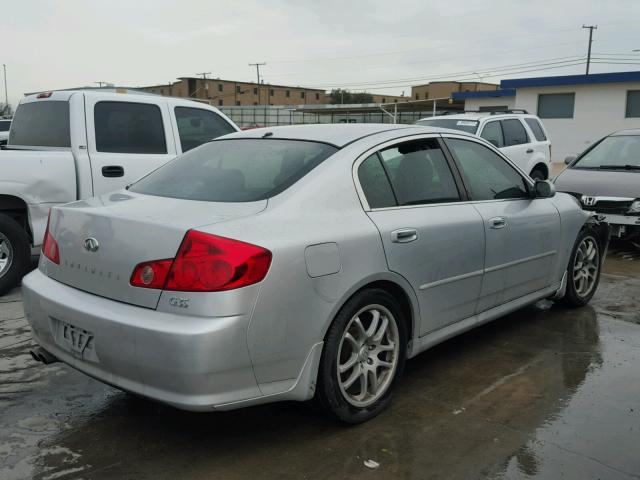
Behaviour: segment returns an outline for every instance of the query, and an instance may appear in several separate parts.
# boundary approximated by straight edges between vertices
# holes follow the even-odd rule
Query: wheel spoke
[[[339,373],[343,373],[347,371],[357,364],[358,356],[356,353],[352,353],[351,357],[343,364],[339,365]]]
[[[354,323],[358,331],[358,336],[361,341],[362,341],[367,337],[366,332],[359,317],[358,317],[354,320],[353,324]]]
[[[355,368],[352,373],[344,383],[343,381],[343,387],[345,390],[350,388],[354,383],[361,375],[361,373],[362,373],[360,368]]]
[[[372,339],[376,344],[380,343],[387,330],[389,322],[387,318],[383,316],[382,322],[380,326],[375,334]]]
[[[361,389],[360,394],[355,397],[360,401],[364,400],[367,395],[368,391],[368,375],[366,371],[362,371],[360,377],[360,387]]]
[[[381,316],[379,311],[377,310],[372,310],[371,312],[372,318],[369,327],[366,332],[366,336],[367,338],[371,338],[375,333],[376,332],[380,317]]]
[[[381,360],[378,361],[378,366],[384,368],[389,369],[393,367],[393,363],[387,361]]]
[[[347,332],[344,336],[344,339],[350,343],[355,353],[360,348],[360,344],[351,334]]]
[[[378,388],[378,377],[376,368],[375,368],[368,370],[368,375],[370,376],[369,381],[369,386],[370,394],[374,396],[377,392]]]

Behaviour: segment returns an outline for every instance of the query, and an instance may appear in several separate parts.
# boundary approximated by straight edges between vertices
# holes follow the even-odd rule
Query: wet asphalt
[[[30,358],[30,331],[23,314],[19,288],[0,299],[0,479],[152,479],[337,478],[476,479],[640,479],[640,258],[613,252],[607,260],[599,289],[590,306],[570,311],[543,301],[440,345],[410,361],[389,410],[366,424],[348,428],[328,420],[307,403],[281,403],[222,413],[188,413],[128,395],[89,378],[60,363],[44,367]]]

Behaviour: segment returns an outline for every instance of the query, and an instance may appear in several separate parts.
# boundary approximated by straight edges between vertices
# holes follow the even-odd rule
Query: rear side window
[[[369,157],[359,166],[358,171],[359,181],[368,203],[371,208],[382,208],[396,206],[397,204],[387,176],[377,154],[374,154]]]
[[[395,195],[400,206],[451,202],[461,200],[452,174],[446,159],[438,143],[435,139],[407,141],[379,152],[384,167],[391,182]]]
[[[96,148],[98,152],[141,154],[167,154],[167,149],[164,128],[160,109],[157,105],[137,103],[104,101],[96,104],[94,110],[95,133],[96,139]]]
[[[9,131],[11,123],[10,121],[0,121],[0,132],[4,132]]]
[[[520,121],[516,119],[511,119],[507,120],[504,120],[501,122],[504,136],[504,144],[506,147],[525,144],[529,142],[528,136],[524,127]]]
[[[231,125],[221,117],[212,111],[195,108],[183,107],[175,107],[175,114],[182,151],[185,152],[211,140],[218,137],[236,131]]]
[[[71,147],[70,134],[69,105],[68,101],[35,101],[21,104],[14,115],[8,145],[55,147]]]
[[[133,185],[130,190],[134,192],[165,197],[214,202],[250,202],[269,198],[287,189],[328,157],[337,151],[336,147],[321,143],[302,141],[274,139],[236,139],[212,141],[179,156],[171,162],[156,170]]]
[[[481,137],[493,144],[495,147],[500,148],[505,145],[503,133],[501,126],[499,121],[492,121],[485,125],[481,134]]]
[[[525,118],[525,121],[532,131],[537,141],[546,141],[547,138],[540,124],[537,119],[531,118]]]

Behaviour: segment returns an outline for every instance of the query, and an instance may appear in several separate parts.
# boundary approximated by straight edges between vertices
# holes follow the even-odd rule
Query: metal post
[[[6,70],[6,64],[3,64],[4,76],[4,80],[5,98],[5,104],[7,108],[8,106],[8,96],[7,89]],[[8,107],[7,110],[8,112]]]
[[[587,56],[586,71],[586,75],[588,75],[590,66],[591,57],[592,37],[594,28],[595,29],[597,29],[597,25],[590,25],[592,26],[583,25],[582,28],[585,29],[589,29],[589,36],[588,51]]]
[[[397,118],[398,114],[397,109],[397,103],[394,103],[394,119],[393,117],[394,122],[392,123],[396,124],[397,122]]]
[[[433,100],[433,105],[432,116],[436,116],[436,99]]]

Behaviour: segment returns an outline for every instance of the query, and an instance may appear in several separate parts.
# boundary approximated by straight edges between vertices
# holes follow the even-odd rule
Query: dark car
[[[573,194],[579,199],[584,209],[594,211],[606,216],[606,220],[611,226],[612,236],[633,240],[640,240],[640,129],[617,131],[603,138],[577,157],[569,156],[564,161],[569,165],[554,181],[556,190]]]

